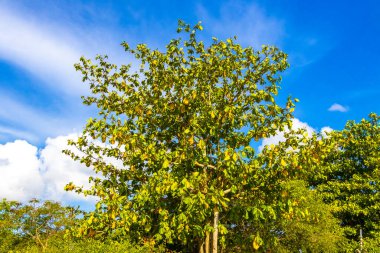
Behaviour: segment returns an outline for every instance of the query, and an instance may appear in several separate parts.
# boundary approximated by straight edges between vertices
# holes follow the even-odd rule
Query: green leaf
[[[169,167],[170,163],[168,160],[164,160],[162,167],[163,169],[164,167],[164,169]]]

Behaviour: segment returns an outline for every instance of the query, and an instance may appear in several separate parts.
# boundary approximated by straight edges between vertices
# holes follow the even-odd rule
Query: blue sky
[[[74,71],[73,65],[82,55],[92,58],[97,54],[108,54],[113,62],[119,64],[134,62],[131,58],[123,53],[120,43],[126,41],[133,45],[145,43],[154,48],[163,48],[170,38],[174,37],[178,19],[194,24],[201,20],[205,29],[201,35],[203,40],[209,40],[212,35],[222,39],[236,35],[241,45],[259,47],[263,44],[276,45],[289,55],[290,69],[284,73],[281,93],[278,99],[283,102],[289,94],[300,99],[295,112],[295,117],[304,126],[318,130],[328,126],[334,129],[342,129],[347,120],[360,120],[371,112],[380,113],[380,65],[378,61],[380,54],[380,1],[296,1],[138,1],[37,1],[0,1],[0,177],[12,179],[17,176],[9,171],[19,171],[18,176],[28,174],[30,178],[40,177],[41,181],[35,183],[33,190],[19,189],[18,199],[25,199],[29,196],[26,192],[53,196],[60,200],[69,200],[70,196],[58,191],[63,183],[51,185],[46,181],[70,176],[63,169],[68,166],[74,171],[81,170],[82,183],[90,172],[60,157],[59,149],[63,147],[68,135],[80,132],[86,121],[94,112],[82,105],[80,96],[88,92],[86,85],[81,83],[81,76]],[[14,179],[14,183],[0,186],[0,196],[15,197],[1,192],[20,187],[22,180]],[[36,161],[33,173],[26,169],[25,162]],[[62,168],[53,168],[55,164],[61,164]],[[18,154],[14,155],[10,150],[16,150]]]

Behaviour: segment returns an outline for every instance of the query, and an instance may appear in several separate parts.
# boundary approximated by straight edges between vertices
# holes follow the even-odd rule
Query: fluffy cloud
[[[89,186],[88,181],[88,177],[94,174],[91,169],[72,160],[61,151],[67,148],[67,140],[77,137],[76,133],[65,136],[59,136],[55,138],[48,138],[46,141],[46,146],[38,152],[38,148],[24,141],[18,140],[0,146],[0,198],[6,198],[12,200],[25,201],[35,197],[60,201],[67,203],[72,201],[81,202],[94,202],[93,198],[88,199],[74,193],[64,191],[64,187],[68,182],[72,181],[77,185]]]
[[[282,132],[278,131],[277,134],[272,136],[268,138],[263,139],[262,143],[261,144],[258,149],[260,153],[266,145],[277,144],[280,142],[285,141],[284,132]],[[306,123],[305,122],[301,122],[299,119],[295,118],[291,121],[293,122],[292,127],[293,130],[301,129],[305,129],[309,136],[318,131]],[[333,129],[327,126],[322,128],[321,127],[320,133],[321,131],[322,135],[326,135],[326,133],[333,131]]]
[[[47,138],[45,148],[40,151],[40,159],[41,165],[40,170],[44,180],[44,194],[50,198],[63,201],[74,200],[82,200],[83,196],[77,194],[72,192],[68,192],[64,191],[65,185],[71,181],[77,184],[75,185],[89,187],[88,178],[90,175],[94,175],[92,169],[72,160],[71,158],[62,153],[63,149],[72,149],[72,147],[68,147],[67,144],[68,139],[74,139],[78,136],[75,134],[71,134],[67,136],[59,136],[55,138]]]
[[[266,145],[277,144],[280,142],[285,141],[284,132],[282,132],[278,131],[276,135],[271,136],[268,138],[263,139],[262,144],[261,144],[258,149],[260,153],[262,150]],[[295,118],[292,121],[292,128],[293,130],[302,129],[306,129],[307,132],[310,136],[314,131],[315,133],[315,129],[310,126],[306,123],[300,121],[299,119]]]
[[[329,107],[328,110],[329,111],[347,112],[350,109],[346,106],[344,106],[337,103],[335,103]]]
[[[40,165],[40,162],[37,156],[38,148],[24,141],[17,140],[14,142],[0,145],[0,199],[5,198],[15,200],[24,201],[36,196],[40,196],[43,192],[44,185],[44,181],[39,169]]]
[[[322,136],[325,137],[326,137],[329,132],[333,131],[333,129],[331,127],[327,126],[325,127],[323,127],[320,132],[321,132]]]

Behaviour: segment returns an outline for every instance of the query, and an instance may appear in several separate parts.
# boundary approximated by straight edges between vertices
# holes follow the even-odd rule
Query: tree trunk
[[[208,230],[206,233],[205,248],[205,253],[210,253],[210,234]]]
[[[201,240],[199,244],[199,253],[205,253],[204,250],[205,241],[203,240]]]
[[[219,212],[218,207],[214,207],[214,222],[213,226],[214,230],[213,233],[213,248],[212,253],[217,253],[218,251],[218,230]]]

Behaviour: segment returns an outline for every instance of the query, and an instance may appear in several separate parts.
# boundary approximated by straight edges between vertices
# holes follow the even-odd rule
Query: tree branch
[[[230,188],[226,190],[224,190],[224,194],[227,194],[231,192],[231,188]]]
[[[204,168],[204,167],[208,167],[214,169],[216,169],[216,167],[212,165],[206,164],[208,165],[201,164],[196,161],[195,162],[194,164],[197,166]]]

